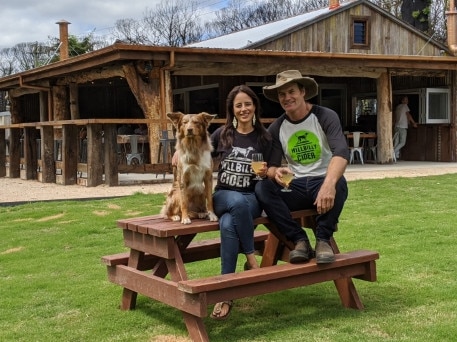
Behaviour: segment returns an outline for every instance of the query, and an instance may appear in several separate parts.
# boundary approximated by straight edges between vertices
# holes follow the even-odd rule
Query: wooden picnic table
[[[268,227],[270,231],[255,230],[255,247],[262,256],[261,268],[232,274],[218,275],[196,279],[190,279],[184,264],[220,257],[220,238],[195,242],[195,237],[203,233],[219,230],[218,223],[202,219],[194,219],[191,224],[186,225],[154,215],[120,220],[116,223],[122,229],[125,246],[130,247],[130,252],[101,257],[103,263],[107,265],[109,280],[123,287],[121,309],[126,310],[135,308],[138,293],[171,306],[181,311],[189,334],[193,341],[204,342],[210,341],[203,320],[208,314],[208,305],[223,301],[253,296],[326,281],[334,281],[343,305],[348,308],[363,309],[363,305],[360,300],[352,280],[353,277],[369,281],[376,281],[376,271],[375,260],[379,258],[378,252],[362,250],[341,254],[333,238],[331,243],[336,253],[336,261],[330,264],[316,264],[315,259],[305,264],[292,264],[279,261],[288,261],[288,255],[293,246],[266,217],[260,217],[255,220],[256,225],[262,224]],[[312,210],[293,211],[293,217],[305,227],[314,229],[316,212]]]

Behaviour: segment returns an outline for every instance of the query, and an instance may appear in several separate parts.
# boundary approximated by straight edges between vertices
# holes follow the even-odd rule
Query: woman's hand
[[[259,170],[258,175],[259,176],[262,178],[268,177],[267,176],[267,170],[268,172],[267,162],[263,162],[262,164],[262,168]]]
[[[179,156],[178,151],[175,151],[175,152],[172,157],[172,166],[176,167],[178,163],[178,160]]]

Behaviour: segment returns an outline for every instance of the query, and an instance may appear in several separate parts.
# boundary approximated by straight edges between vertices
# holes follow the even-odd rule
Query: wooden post
[[[77,161],[78,155],[77,153],[78,149],[79,133],[78,129],[76,125],[68,124],[64,124],[62,127],[62,134],[63,132],[62,141],[62,178],[63,185],[72,185],[76,184],[77,174]]]
[[[103,178],[103,156],[102,135],[103,129],[101,124],[88,124],[87,127],[87,187],[93,187],[102,184]]]
[[[42,183],[56,183],[56,167],[54,157],[54,130],[53,126],[41,126],[41,149],[42,171]]]
[[[48,114],[49,116],[48,109],[48,92],[42,91],[41,90],[39,95],[40,113],[40,122],[44,122],[48,121]]]
[[[52,86],[52,94],[53,100],[52,102],[54,107],[53,111],[54,115],[54,120],[70,120],[70,114],[68,104],[67,88],[64,86]]]
[[[0,129],[0,177],[5,177],[6,175],[6,164],[5,166],[6,160],[6,143],[5,139],[6,137],[5,133],[5,129]]]
[[[117,135],[117,130],[115,124],[107,124],[103,126],[104,130],[104,166],[105,180],[105,184],[109,186],[119,186],[118,165],[118,158]]]
[[[20,178],[20,161],[21,155],[20,150],[20,146],[21,128],[10,128],[9,155],[10,162],[9,167],[9,178]]]
[[[78,101],[79,96],[77,83],[72,82],[74,83],[70,83],[69,87],[70,93],[70,111],[71,119],[74,120],[79,119],[80,117]]]
[[[169,86],[171,83],[168,72],[166,80],[161,80],[165,75],[159,67],[153,67],[153,69],[147,72],[143,71],[144,73],[148,75],[148,82],[144,81],[141,74],[139,74],[138,69],[132,64],[123,65],[124,74],[131,90],[144,114],[145,118],[150,119],[160,119],[165,117],[166,113],[162,113],[161,94],[160,89],[161,81],[167,89],[171,89]],[[161,133],[161,129],[160,125],[150,124],[148,127],[148,131],[150,155],[151,162],[158,159],[159,145],[159,141]]]
[[[391,81],[389,73],[382,73],[377,80],[377,101],[378,105],[377,120],[377,143],[378,151],[377,155],[378,163],[384,164],[385,163],[393,163],[393,153],[392,130],[392,96]]]
[[[25,127],[24,130],[23,147],[24,153],[25,175],[25,179],[29,180],[30,179],[37,179],[37,157],[36,138],[37,134],[36,133],[36,129],[33,127]]]

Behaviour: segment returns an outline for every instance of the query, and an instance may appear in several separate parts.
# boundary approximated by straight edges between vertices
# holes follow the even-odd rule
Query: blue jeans
[[[250,192],[242,192],[227,190],[216,190],[213,196],[213,202],[215,213],[219,219],[219,224],[221,240],[221,274],[234,273],[236,269],[237,258],[240,251],[245,254],[250,254],[254,252],[254,219],[260,216],[261,212],[261,208],[254,193]]]
[[[394,147],[394,151],[396,158],[399,158],[400,154],[400,150],[406,145],[407,134],[407,130],[406,128],[402,128],[396,127],[394,132],[398,132],[398,136],[397,141]]]
[[[290,212],[305,209],[315,209],[314,202],[325,177],[303,177],[294,179],[290,185],[291,192],[281,192],[282,187],[273,180],[267,179],[257,182],[255,190],[258,199],[268,217],[289,240],[295,243],[301,240],[309,240],[307,234],[297,221],[292,218]],[[320,240],[329,241],[335,230],[346,199],[348,195],[347,181],[342,176],[336,185],[336,194],[333,208],[325,214],[317,215],[316,220],[316,238]]]

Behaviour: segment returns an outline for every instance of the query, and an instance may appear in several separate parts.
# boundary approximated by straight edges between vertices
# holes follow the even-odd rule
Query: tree
[[[95,47],[100,44],[100,41],[95,40],[93,33],[91,33],[86,36],[79,38],[73,35],[69,35],[68,40],[68,49],[69,57],[73,57],[81,55],[95,50]],[[53,52],[52,56],[48,59],[47,63],[52,63],[56,62],[60,60],[60,38],[51,38],[51,48]]]
[[[140,21],[133,19],[121,19],[116,21],[114,30],[112,30],[111,34],[116,40],[121,42],[130,44],[159,45],[160,38],[158,33],[147,29],[147,26],[144,21]]]
[[[156,10],[147,10],[143,21],[146,25],[147,29],[155,35],[159,40],[158,45],[175,46],[181,46],[202,40],[204,32],[203,27],[200,23],[200,13],[198,1],[177,0],[176,2],[163,0],[160,4],[156,6]]]
[[[420,30],[424,32],[429,32],[429,17],[431,0],[416,0],[414,1],[403,1],[401,8],[401,13],[402,19],[415,27]]]
[[[48,62],[52,56],[52,47],[47,44],[37,42],[29,43],[20,43],[11,48],[11,53],[15,61],[16,72],[28,70],[44,65],[48,64]]]
[[[447,39],[446,18],[445,13],[449,5],[447,0],[394,0],[370,0],[370,1],[397,17],[409,23],[425,33],[431,36],[436,40],[445,43]]]
[[[11,48],[5,48],[0,51],[0,77],[4,77],[13,74],[17,72],[17,69],[15,65],[15,60]]]
[[[293,0],[268,0],[264,1],[254,0],[248,2],[241,0],[230,0],[227,7],[215,13],[217,18],[206,25],[212,37],[239,31],[243,29],[254,27],[278,20],[304,13],[327,5],[328,1],[320,0],[301,1]]]

